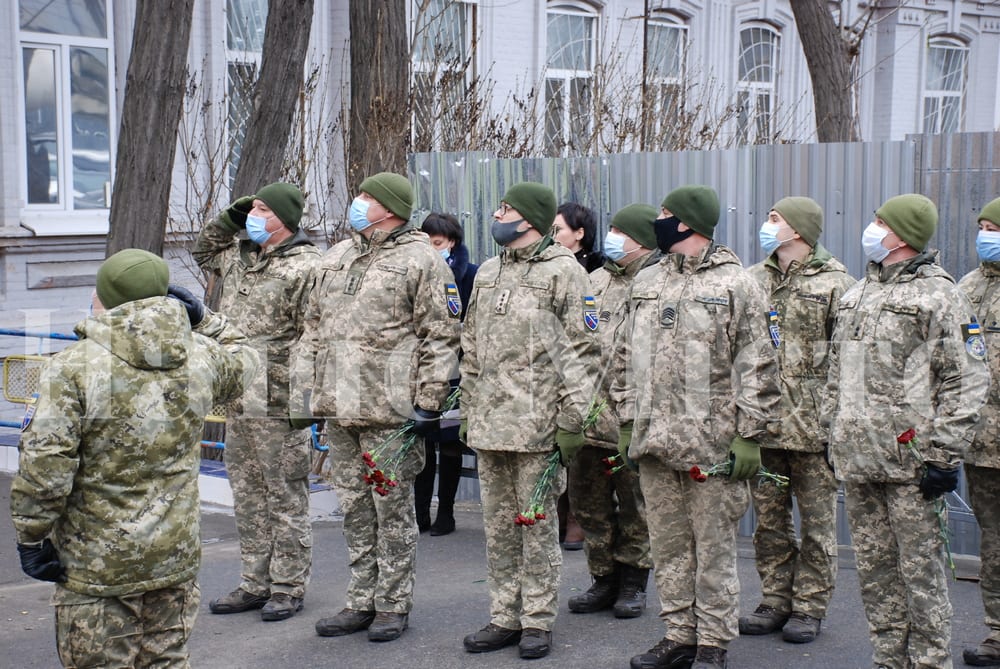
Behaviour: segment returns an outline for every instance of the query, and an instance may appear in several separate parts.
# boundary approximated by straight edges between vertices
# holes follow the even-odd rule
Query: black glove
[[[931,500],[939,497],[945,493],[952,492],[957,488],[959,479],[959,468],[949,469],[943,469],[932,464],[927,464],[922,478],[919,484],[919,488],[922,493],[925,500]]]
[[[22,570],[28,575],[38,580],[54,582],[63,582],[67,580],[64,568],[50,539],[46,538],[39,544],[17,544]]]
[[[196,326],[204,319],[205,308],[202,302],[189,290],[181,286],[173,284],[168,284],[167,291],[167,296],[175,299],[181,302],[184,306],[187,312],[190,323],[192,327]]]
[[[223,212],[223,216],[233,223],[237,227],[242,228],[246,228],[246,220],[247,216],[253,207],[254,196],[250,195],[241,197],[228,206]]]
[[[414,421],[412,432],[416,435],[422,437],[426,437],[440,429],[440,420],[442,413],[439,411],[429,411],[415,406],[413,410],[414,416],[412,420]]]

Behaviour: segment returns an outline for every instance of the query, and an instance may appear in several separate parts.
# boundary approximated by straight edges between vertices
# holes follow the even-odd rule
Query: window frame
[[[575,108],[574,87],[579,92],[580,86],[589,87],[594,75],[599,53],[598,34],[600,15],[596,8],[587,3],[564,0],[554,0],[545,6],[546,33],[543,111],[543,142],[546,155],[559,156],[569,155],[572,149],[579,154],[579,147],[575,147],[573,139],[580,134],[574,127],[574,121],[580,121],[572,112]],[[590,69],[586,70],[550,67],[551,53],[548,42],[548,21],[552,14],[576,16],[589,20],[588,57]],[[552,102],[550,95],[550,84],[557,81],[561,89],[558,93],[560,99],[558,139],[549,130]],[[594,126],[594,114],[592,97],[588,96],[583,102],[586,107],[584,122],[584,132],[591,133]]]
[[[920,117],[920,128],[923,133],[937,134],[961,132],[965,124],[967,98],[970,48],[968,43],[960,39],[948,36],[939,35],[928,38],[924,55],[925,60],[921,78]],[[961,73],[961,90],[947,89],[934,89],[929,87],[927,79],[930,72],[931,53],[933,49],[947,50],[961,53],[962,60]],[[944,103],[946,99],[957,99],[959,107],[957,127],[947,129],[943,129]],[[927,106],[930,101],[935,101],[934,120],[934,128],[930,129],[927,127],[930,114],[927,113]]]
[[[668,142],[667,119],[672,107],[675,112],[684,108],[684,83],[687,71],[689,25],[681,19],[670,14],[655,13],[645,18],[645,33],[643,39],[643,80],[647,87],[646,98],[656,101],[647,108],[647,120],[646,137],[662,140],[659,147],[646,147],[664,150]],[[650,56],[650,38],[652,30],[674,30],[678,32],[677,42],[679,68],[675,75],[665,75],[653,71]],[[676,101],[670,109],[662,103],[667,91],[671,91]]]
[[[234,182],[242,152],[242,143],[245,138],[246,125],[249,120],[249,110],[252,102],[234,94],[232,70],[238,67],[254,74],[254,81],[259,77],[263,52],[263,33],[261,39],[260,50],[241,49],[230,47],[230,30],[229,17],[231,0],[224,0],[222,9],[226,30],[224,45],[226,118],[225,130],[227,163],[226,170],[225,185],[231,189]],[[245,114],[237,128],[234,121],[237,114],[234,107],[238,99]],[[262,19],[266,28],[268,5],[267,0],[253,0],[262,5]]]
[[[744,118],[738,112],[736,118],[736,140],[738,145],[750,145],[770,142],[775,129],[774,118],[776,111],[781,49],[781,31],[774,26],[763,22],[743,22],[737,32],[738,53],[735,63],[735,91],[737,108],[749,107]],[[743,36],[745,32],[755,30],[771,35],[770,63],[771,77],[769,82],[757,81],[741,78],[740,71],[745,51],[743,47]],[[766,97],[768,104],[765,133],[761,132],[762,127],[759,101]],[[754,63],[754,69],[759,68],[760,64]],[[746,103],[741,102],[746,99]]]

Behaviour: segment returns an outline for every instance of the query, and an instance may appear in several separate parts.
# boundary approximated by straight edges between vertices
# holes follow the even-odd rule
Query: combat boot
[[[522,632],[519,644],[519,654],[522,659],[535,659],[542,658],[548,655],[550,651],[551,641],[551,632],[549,631],[536,628],[525,628]]]
[[[1000,642],[990,639],[986,639],[977,648],[968,648],[963,651],[963,657],[965,664],[972,666],[1000,666]]]
[[[614,603],[614,614],[616,618],[635,618],[641,616],[646,606],[646,589],[648,581],[649,570],[626,565],[622,565],[621,569],[622,575],[621,586],[618,593],[617,599]]]
[[[519,643],[523,631],[505,628],[491,623],[482,629],[465,637],[463,643],[465,650],[470,653],[491,652]]]
[[[789,614],[780,612],[772,606],[761,603],[751,615],[739,618],[739,632],[743,635],[761,635],[773,633],[783,628],[789,618]]]
[[[571,612],[578,613],[592,613],[612,607],[615,603],[619,590],[619,575],[617,569],[613,573],[606,575],[594,576],[594,581],[591,587],[582,594],[571,597],[568,602],[568,607]]]
[[[320,619],[315,625],[316,633],[321,636],[339,636],[351,634],[369,628],[376,616],[375,611],[361,611],[349,608],[344,608],[339,613],[332,617]]]
[[[293,597],[287,593],[274,593],[261,610],[261,619],[264,621],[278,621],[290,618],[303,609],[303,598]]]
[[[399,638],[408,626],[408,614],[404,613],[390,612],[377,612],[375,616],[374,620],[368,628],[368,635],[369,641],[378,642],[391,641]]]
[[[270,599],[270,594],[260,595],[254,595],[240,588],[237,589],[222,597],[212,600],[209,604],[210,612],[214,614],[225,614],[238,613],[252,610],[261,609]]]
[[[727,651],[721,648],[712,646],[698,646],[694,662],[691,666],[691,669],[726,669],[727,665]]]
[[[696,656],[697,646],[682,644],[669,638],[663,638],[653,647],[645,653],[631,657],[629,669],[688,669]]]
[[[783,628],[782,637],[785,641],[793,643],[810,643],[819,635],[822,620],[799,612],[793,612]]]

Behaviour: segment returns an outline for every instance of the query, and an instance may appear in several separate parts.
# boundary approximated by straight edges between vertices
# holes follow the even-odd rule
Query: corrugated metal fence
[[[723,213],[715,238],[734,249],[747,266],[763,260],[756,233],[775,201],[790,195],[806,195],[818,201],[826,213],[822,243],[844,262],[855,277],[860,277],[865,266],[859,237],[880,204],[893,195],[910,192],[924,193],[938,204],[940,224],[931,246],[940,249],[942,265],[958,279],[979,264],[975,251],[975,217],[984,204],[1000,195],[1000,133],[966,133],[949,135],[915,135],[901,141],[832,144],[755,146],[711,151],[626,154],[572,158],[499,159],[482,152],[413,154],[410,158],[410,177],[415,185],[418,217],[432,210],[457,214],[466,232],[466,242],[476,263],[498,253],[489,233],[492,216],[508,186],[523,181],[537,181],[553,188],[560,202],[575,201],[598,212],[602,238],[614,213],[629,203],[640,202],[658,205],[670,190],[684,184],[708,184],[718,191]],[[978,536],[971,513],[954,498],[950,511],[954,552],[978,554]],[[461,497],[478,497],[477,481],[463,481]],[[840,523],[842,544],[850,543],[845,523]],[[748,534],[754,519],[750,515],[740,526]]]

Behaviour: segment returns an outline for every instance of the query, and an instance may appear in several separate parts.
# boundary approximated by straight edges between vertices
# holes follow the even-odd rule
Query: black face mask
[[[681,221],[677,216],[673,216],[663,219],[656,219],[654,222],[654,229],[658,248],[664,253],[669,253],[671,248],[676,244],[688,238],[695,232],[692,228],[682,232],[677,229]]]

